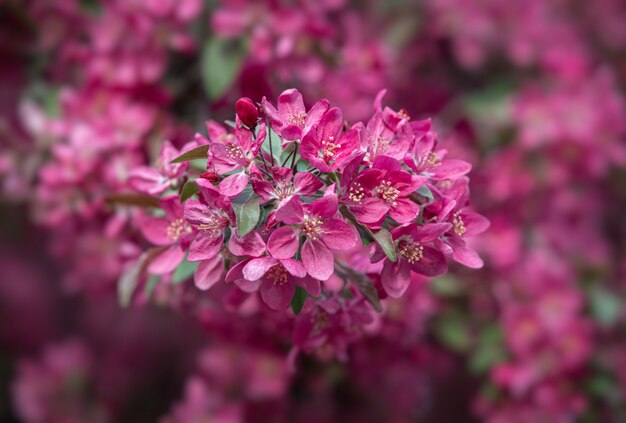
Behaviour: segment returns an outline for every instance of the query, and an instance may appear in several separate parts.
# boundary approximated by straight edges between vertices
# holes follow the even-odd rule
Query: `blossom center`
[[[465,234],[467,230],[467,229],[462,218],[459,211],[453,214],[452,224],[453,222],[453,229],[456,235],[461,236]]]
[[[183,219],[176,219],[170,223],[166,230],[167,236],[174,241],[175,241],[179,238],[183,231],[185,226],[185,223]]]
[[[279,200],[283,200],[293,195],[295,190],[293,184],[289,183],[280,183],[275,186],[274,191],[276,196]]]
[[[203,211],[204,214],[207,215],[205,222],[200,224],[197,228],[201,231],[208,232],[209,236],[214,237],[218,235],[222,231],[223,223],[222,219],[208,211]]]
[[[434,152],[430,152],[426,158],[427,163],[431,166],[437,166],[441,164],[441,158]]]
[[[265,276],[267,280],[271,282],[274,285],[283,286],[287,283],[288,279],[287,273],[282,265],[278,264],[271,267]]]
[[[400,248],[400,254],[407,259],[410,264],[416,263],[423,258],[423,253],[424,247],[418,243],[414,242],[405,242]]]
[[[303,223],[302,228],[304,232],[307,237],[313,240],[318,240],[321,230],[320,226],[322,222],[320,218],[316,216],[312,216],[305,214],[303,219]]]
[[[400,191],[391,185],[391,181],[383,180],[378,188],[378,191],[381,198],[386,201],[389,205],[393,206],[397,206],[397,199],[400,193]]]
[[[335,137],[329,135],[328,140],[322,141],[321,145],[322,155],[323,160],[327,162],[334,158],[336,154],[336,149],[341,145],[334,143]]]
[[[244,158],[244,154],[242,149],[240,146],[234,145],[228,145],[227,148],[227,156],[231,159],[240,159]]]
[[[378,136],[373,144],[372,149],[374,153],[375,157],[376,156],[383,154],[388,148],[392,141],[384,139],[380,136]]]
[[[299,112],[301,113],[289,114],[287,117],[288,122],[293,125],[303,128],[305,124],[307,114],[305,113],[307,112]]]
[[[364,190],[362,186],[359,182],[355,182],[351,185],[348,196],[350,200],[356,203],[361,203],[362,198],[365,196]]]

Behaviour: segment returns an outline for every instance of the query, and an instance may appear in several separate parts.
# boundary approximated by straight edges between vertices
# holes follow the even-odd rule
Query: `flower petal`
[[[197,288],[203,290],[207,290],[221,280],[224,274],[224,262],[221,254],[216,254],[212,259],[203,261],[199,265],[194,274],[194,282]]]
[[[274,310],[281,311],[286,310],[290,303],[295,291],[295,285],[290,280],[283,284],[278,283],[274,283],[267,278],[264,278],[260,288],[260,296],[264,303],[270,308]]]
[[[419,274],[427,276],[438,276],[447,272],[448,268],[447,262],[443,254],[439,251],[431,247],[424,246],[423,257],[419,260],[411,264],[411,270]]]
[[[402,198],[396,198],[394,206],[390,209],[389,214],[390,217],[399,223],[402,224],[410,222],[416,219],[419,213],[419,206],[415,203],[406,197]]]
[[[297,193],[305,196],[310,195],[315,193],[323,187],[323,182],[316,176],[310,173],[304,172],[300,172],[295,174],[294,181],[294,187]]]
[[[166,219],[149,216],[144,216],[138,219],[138,226],[143,236],[151,243],[158,246],[165,246],[170,245],[174,242],[168,235],[168,229],[171,222]]]
[[[306,270],[302,264],[302,263],[294,259],[290,258],[289,259],[279,260],[283,266],[287,271],[289,273],[297,278],[304,278],[306,275]]]
[[[248,176],[244,173],[237,173],[232,175],[231,175],[221,181],[218,187],[220,194],[224,195],[228,197],[234,197],[241,193],[246,187],[248,183]]]
[[[268,256],[263,257],[250,260],[243,268],[242,273],[245,279],[252,281],[257,280],[263,277],[271,267],[277,264],[278,260]]]
[[[169,273],[175,270],[177,266],[181,263],[185,256],[185,252],[180,245],[176,244],[169,247],[151,261],[147,269],[150,274],[160,275]]]
[[[298,250],[299,244],[298,234],[295,229],[289,226],[283,226],[273,231],[268,240],[268,251],[272,257],[279,259],[287,259],[293,257]]]
[[[278,221],[289,224],[293,224],[300,223],[303,219],[304,212],[302,207],[300,198],[297,196],[293,196],[290,200],[280,207],[276,212],[275,216]]]
[[[365,224],[377,223],[382,220],[389,210],[389,206],[381,198],[369,197],[363,199],[359,204],[350,206],[350,210],[359,222]]]
[[[357,242],[357,236],[352,228],[346,223],[337,219],[330,219],[323,222],[321,226],[321,239],[327,247],[333,250],[346,250],[354,247]]]
[[[318,216],[324,218],[328,218],[332,217],[337,213],[338,207],[338,199],[335,193],[325,193],[323,197],[319,199],[312,202],[309,206],[309,210],[313,215]]]
[[[488,229],[490,225],[490,221],[485,217],[475,212],[471,211],[462,211],[461,215],[466,231],[463,235],[465,237],[469,237],[477,235],[484,232]]]
[[[386,293],[393,298],[399,298],[405,293],[411,281],[410,270],[411,268],[405,260],[400,260],[394,263],[386,259],[381,274],[381,282]]]
[[[312,278],[308,276],[304,278],[300,279],[294,279],[294,282],[299,286],[303,288],[310,296],[314,297],[318,297],[321,292],[321,285],[320,281]]]
[[[259,257],[265,252],[266,248],[265,244],[260,234],[256,231],[251,232],[240,238],[235,231],[233,231],[229,243],[229,249],[234,255],[239,256]]]
[[[303,264],[309,275],[316,279],[323,281],[327,280],[334,272],[334,257],[330,250],[320,241],[315,241],[307,240],[303,245],[301,252]]]
[[[453,250],[451,258],[459,263],[471,268],[477,269],[482,267],[484,263],[475,250],[467,245],[467,244],[461,237],[452,236],[447,239],[448,243]]]
[[[221,233],[216,236],[212,236],[207,233],[200,231],[196,236],[189,249],[188,261],[192,262],[197,261],[208,260],[214,257],[220,250],[223,244],[223,236]]]

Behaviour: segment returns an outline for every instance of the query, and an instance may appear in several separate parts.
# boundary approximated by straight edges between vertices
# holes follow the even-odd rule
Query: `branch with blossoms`
[[[412,273],[432,277],[448,272],[447,257],[471,268],[482,267],[482,260],[465,240],[486,230],[490,222],[469,208],[468,163],[446,158],[446,151],[439,148],[429,120],[411,120],[405,112],[381,106],[384,90],[375,99],[371,120],[348,127],[339,108],[322,99],[306,110],[301,93],[291,88],[279,95],[276,107],[264,98],[259,105],[244,97],[236,102],[236,120],[225,126],[213,121],[207,122],[207,136],[199,134],[179,151],[166,141],[154,166],[134,169],[129,184],[144,197],[144,205],[158,206],[138,216],[137,225],[154,248],[140,258],[141,263],[131,269],[135,278],[150,275],[168,279],[183,266],[193,266],[196,287],[206,290],[221,282],[250,295],[257,295],[271,310],[284,311],[291,307],[297,315],[307,301],[320,304],[362,297],[380,312],[380,297],[401,297],[410,285]]]

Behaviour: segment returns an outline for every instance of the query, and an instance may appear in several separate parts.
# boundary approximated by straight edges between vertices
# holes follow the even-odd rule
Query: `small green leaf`
[[[459,352],[465,352],[469,349],[471,342],[469,331],[467,326],[463,320],[463,316],[449,315],[441,318],[435,325],[435,332],[441,343],[453,350]]]
[[[417,194],[418,194],[429,199],[430,201],[434,200],[434,197],[430,189],[426,185],[422,185],[421,187],[416,190]]]
[[[309,162],[303,159],[301,159],[297,162],[296,167],[297,172],[304,172],[309,168],[310,164]]]
[[[181,263],[175,270],[172,276],[172,284],[178,284],[187,280],[192,277],[200,262],[189,262],[186,257]]]
[[[118,281],[117,285],[118,297],[118,301],[121,307],[129,307],[133,295],[138,285],[140,278],[151,261],[165,250],[160,246],[159,248],[153,248],[145,252],[131,265],[123,272]]]
[[[184,185],[181,191],[180,198],[180,203],[183,203],[192,196],[196,193],[199,192],[199,188],[195,181],[187,181]]]
[[[497,324],[490,324],[482,329],[476,346],[471,354],[469,361],[469,367],[472,372],[476,374],[484,374],[497,363],[503,361],[506,357],[506,353],[504,347],[504,342],[502,329]]]
[[[147,283],[145,285],[144,292],[144,296],[147,298],[151,298],[155,288],[158,283],[159,283],[160,279],[159,277],[155,275],[151,275],[148,279]]]
[[[596,284],[590,288],[588,297],[589,301],[589,307],[593,316],[602,326],[607,327],[613,325],[619,317],[621,313],[621,304],[619,298],[611,293],[605,288]]]
[[[281,143],[281,137],[275,132],[270,128],[268,128],[266,137],[262,145],[262,149],[268,153],[272,152],[274,156],[274,164],[279,166],[282,162],[280,161],[283,151]],[[286,164],[287,167],[290,164]],[[271,150],[269,149],[271,145]]]
[[[182,154],[169,163],[180,163],[198,159],[207,159],[208,152],[209,146],[207,145],[202,145],[186,152]]]
[[[205,44],[202,52],[201,61],[201,67],[203,86],[210,100],[216,100],[221,99],[239,75],[247,50],[242,40],[224,39],[215,37],[208,40]]]
[[[443,297],[452,297],[460,295],[464,292],[464,286],[460,280],[451,276],[441,276],[431,280],[429,286],[432,292],[438,296]]]
[[[300,286],[296,286],[294,294],[291,300],[291,307],[295,315],[298,315],[302,309],[308,295],[306,291]]]
[[[240,206],[233,204],[233,208],[236,214],[238,235],[243,236],[247,234],[255,228],[260,217],[259,196],[253,195],[242,205]]]
[[[376,232],[372,232],[372,235],[377,243],[383,250],[386,255],[390,261],[395,262],[396,260],[396,254],[393,239],[391,233],[383,228]]]

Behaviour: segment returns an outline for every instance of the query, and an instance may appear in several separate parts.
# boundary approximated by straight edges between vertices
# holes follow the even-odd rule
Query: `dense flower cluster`
[[[486,219],[469,208],[468,163],[446,157],[446,150],[439,148],[429,120],[411,121],[404,111],[397,112],[381,105],[382,91],[374,105],[374,114],[366,124],[358,122],[347,129],[341,110],[322,99],[306,110],[301,93],[290,88],[279,96],[276,108],[265,98],[259,107],[245,97],[236,103],[236,121],[230,129],[212,121],[207,122],[208,138],[199,134],[179,152],[169,143],[164,144],[155,168],[141,167],[130,173],[130,184],[140,193],[152,196],[160,194],[158,214],[148,213],[139,218],[138,225],[145,238],[155,246],[154,253],[142,263],[150,275],[171,275],[185,259],[197,265],[194,277],[197,288],[208,289],[220,282],[231,283],[245,293],[258,292],[262,301],[273,310],[284,311],[291,305],[297,313],[302,306],[303,295],[318,299],[325,314],[336,314],[338,304],[325,285],[330,279],[341,280],[339,293],[350,304],[356,277],[361,290],[374,288],[374,283],[362,269],[343,262],[341,252],[367,256],[374,265],[370,270],[389,297],[400,298],[410,285],[411,273],[427,276],[439,276],[447,272],[446,256],[470,267],[482,267],[482,261],[465,240],[486,230],[489,224]],[[206,173],[190,166],[188,160],[206,158]],[[378,307],[378,294],[369,299]],[[332,323],[328,330],[337,330]]]
[[[11,407],[0,407],[0,420],[33,422],[228,421],[458,422],[521,423],[625,420],[626,363],[624,359],[626,225],[623,219],[626,116],[626,3],[620,0],[526,0],[320,1],[228,0],[8,0],[0,3],[0,252],[0,321],[0,342],[0,383],[11,384]],[[408,116],[433,116],[435,120],[411,120]],[[192,135],[205,122],[206,133]]]

